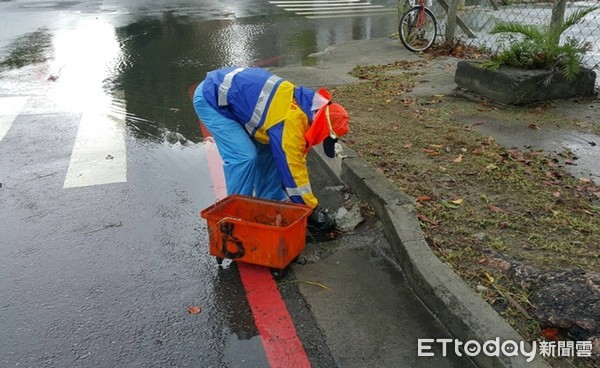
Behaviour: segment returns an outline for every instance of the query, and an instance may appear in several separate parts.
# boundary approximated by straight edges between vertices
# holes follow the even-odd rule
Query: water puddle
[[[600,137],[594,134],[584,133],[572,130],[550,129],[534,130],[525,125],[520,125],[494,120],[482,125],[477,126],[477,130],[486,135],[491,135],[499,143],[507,147],[513,147],[521,149],[528,147],[532,149],[541,149],[550,152],[559,152],[568,151],[575,155],[578,159],[569,161],[565,168],[572,174],[577,177],[587,178],[600,183],[600,165],[597,159],[600,154]]]

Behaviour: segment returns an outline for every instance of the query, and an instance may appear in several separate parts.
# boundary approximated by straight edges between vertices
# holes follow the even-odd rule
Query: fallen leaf
[[[430,201],[433,199],[429,196],[425,195],[422,195],[415,198],[416,202],[419,202]]]
[[[502,212],[507,212],[501,208],[491,204],[488,204],[487,207],[493,212],[497,213]]]
[[[529,124],[528,128],[529,127],[531,129],[536,130],[540,130],[540,128],[535,124]]]
[[[557,192],[553,192],[553,196],[556,198],[559,198],[561,196],[561,192],[559,191],[555,191]]]
[[[434,226],[436,226],[441,222],[438,220],[433,220],[422,214],[418,213],[417,216],[421,221],[428,223]]]
[[[407,143],[403,145],[403,148],[408,149],[413,147],[413,144],[411,143]]]
[[[557,341],[560,339],[559,334],[560,334],[560,330],[558,328],[554,328],[550,327],[552,328],[547,328],[543,329],[541,333],[543,337],[544,337],[549,340]]]
[[[188,313],[195,315],[200,313],[201,311],[201,307],[199,306],[191,306],[187,308]]]
[[[451,209],[458,209],[459,207],[459,206],[452,204],[447,201],[442,199],[440,202],[444,207]]]
[[[530,160],[525,159],[523,154],[520,150],[516,149],[511,149],[513,150],[508,150],[507,153],[508,157],[518,162],[529,163],[532,161]]]
[[[440,155],[440,152],[434,150],[423,148],[422,151],[428,156],[432,157]]]
[[[463,156],[461,153],[457,158],[452,161],[452,162],[457,163],[458,163],[462,162]]]
[[[462,199],[455,199],[457,200],[453,200],[450,202],[457,205],[461,205],[462,204],[464,200]]]

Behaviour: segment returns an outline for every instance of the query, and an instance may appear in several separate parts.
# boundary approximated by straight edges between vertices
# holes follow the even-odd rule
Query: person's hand
[[[333,231],[335,229],[336,225],[335,219],[334,219],[318,205],[309,216],[307,222],[311,225],[319,230],[327,232]]]

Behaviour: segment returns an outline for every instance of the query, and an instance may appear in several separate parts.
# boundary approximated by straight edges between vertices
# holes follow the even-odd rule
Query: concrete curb
[[[367,162],[358,156],[356,152],[344,146],[344,156],[341,163],[341,178],[356,194],[372,206],[383,223],[385,232],[395,257],[404,272],[407,281],[415,293],[450,332],[452,336],[463,342],[475,340],[481,343],[499,338],[500,343],[509,340],[520,343],[522,338],[497,312],[471,289],[449,266],[439,260],[424,239],[414,206],[414,199],[401,191],[380,174]],[[479,367],[551,367],[542,357],[538,356],[531,362],[527,362],[524,355],[489,357],[482,353],[471,358]],[[526,343],[526,351],[531,351],[531,346]]]
[[[361,198],[372,205],[383,224],[394,255],[405,274],[406,279],[413,291],[445,326],[453,336],[463,342],[475,340],[481,343],[498,338],[502,341],[511,340],[517,342],[523,341],[521,336],[460,278],[432,252],[423,237],[414,206],[414,199],[401,191],[352,150],[344,145],[343,154],[333,159],[326,158],[318,145],[315,150],[323,161]],[[379,65],[400,60],[419,60],[419,57],[403,48],[397,40],[383,39],[374,39],[367,41],[352,41],[329,49],[320,56],[317,67],[293,66],[275,69],[275,73],[288,79],[307,86],[333,86],[359,82],[347,74],[355,65]],[[524,356],[503,357],[490,357],[480,354],[472,359],[479,367],[551,367],[541,356],[528,364]],[[424,78],[435,80],[435,83],[420,84],[422,93],[429,95],[433,92],[449,94],[457,87],[452,76],[448,77],[447,62],[429,68],[436,76],[429,75]]]

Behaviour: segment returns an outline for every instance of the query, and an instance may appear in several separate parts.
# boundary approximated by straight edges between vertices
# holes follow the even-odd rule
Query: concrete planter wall
[[[503,66],[494,71],[481,68],[478,62],[470,61],[459,61],[455,76],[455,82],[459,88],[504,104],[519,105],[558,99],[566,99],[581,96],[593,96],[594,92],[596,75],[594,71],[587,69],[582,69],[575,81],[568,83],[560,72],[545,70],[527,70]]]

